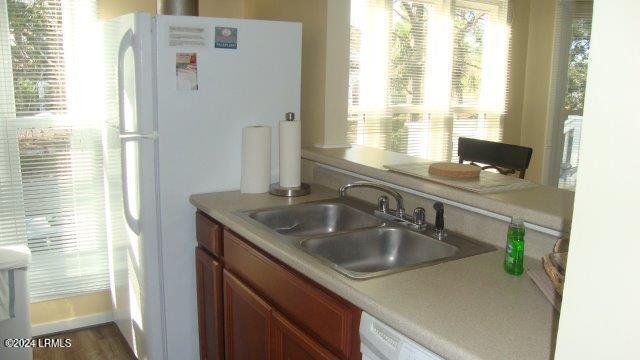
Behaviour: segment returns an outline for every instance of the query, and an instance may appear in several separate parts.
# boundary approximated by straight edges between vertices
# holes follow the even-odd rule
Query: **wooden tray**
[[[477,193],[488,193],[526,189],[538,186],[538,185],[530,181],[511,176],[507,176],[487,171],[480,171],[478,177],[469,179],[461,179],[451,178],[430,174],[428,170],[434,162],[411,162],[413,163],[391,164],[382,165],[389,170],[416,177],[433,182]]]
[[[441,162],[439,163],[434,163],[429,165],[428,170],[429,174],[439,176],[456,179],[473,179],[478,178],[481,170],[479,166],[464,164],[445,162]]]

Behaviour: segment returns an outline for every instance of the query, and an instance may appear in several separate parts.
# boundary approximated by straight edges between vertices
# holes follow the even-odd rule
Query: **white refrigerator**
[[[103,134],[111,287],[116,323],[139,359],[196,359],[198,355],[197,316],[194,250],[196,245],[194,209],[187,200],[190,194],[239,189],[242,128],[249,125],[270,125],[272,129],[272,181],[277,179],[278,123],[287,112],[300,113],[301,27],[300,23],[180,16],[154,16],[144,13],[134,13],[103,23],[104,52],[105,130]]]

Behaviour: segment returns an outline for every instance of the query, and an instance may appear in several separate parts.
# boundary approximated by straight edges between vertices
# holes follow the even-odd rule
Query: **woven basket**
[[[568,250],[568,239],[564,238],[560,238],[556,243],[554,247],[554,252],[544,255],[542,259],[543,267],[553,286],[560,296],[562,296],[563,292],[564,281]]]
[[[558,268],[555,264],[556,262],[553,257],[560,254],[558,253],[551,253],[543,256],[542,261],[544,269],[552,284],[557,292],[562,296],[563,292],[564,278],[564,274]]]

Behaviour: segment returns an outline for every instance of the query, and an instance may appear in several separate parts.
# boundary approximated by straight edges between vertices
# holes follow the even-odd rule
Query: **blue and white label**
[[[231,27],[221,27],[215,26],[215,48],[230,49],[237,49],[237,45],[238,29]]]

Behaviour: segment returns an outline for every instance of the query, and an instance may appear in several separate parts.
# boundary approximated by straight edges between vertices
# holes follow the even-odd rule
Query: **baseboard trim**
[[[58,333],[86,327],[98,325],[114,321],[114,313],[110,311],[108,312],[99,313],[56,321],[32,325],[31,328],[31,332],[33,337]]]

